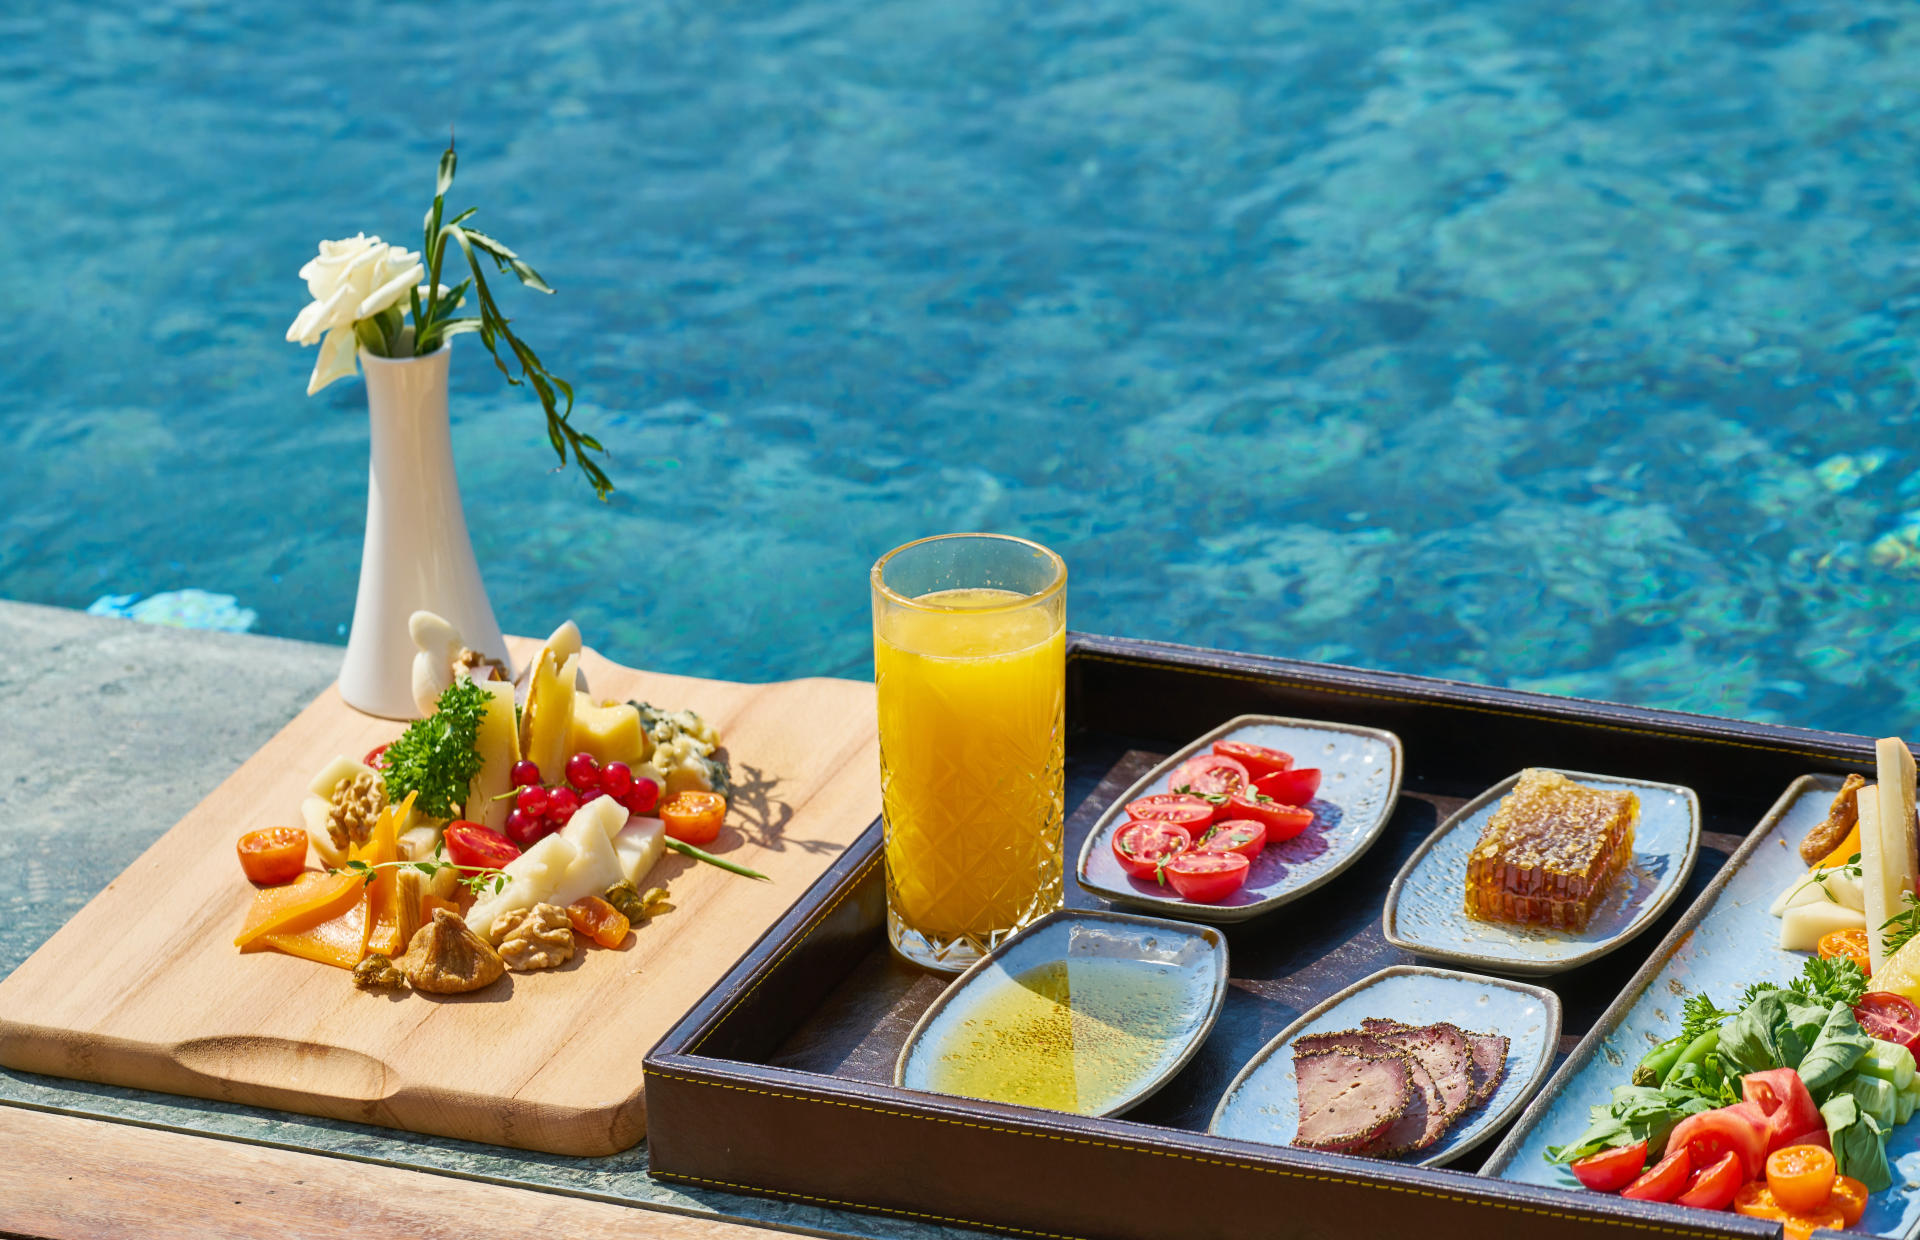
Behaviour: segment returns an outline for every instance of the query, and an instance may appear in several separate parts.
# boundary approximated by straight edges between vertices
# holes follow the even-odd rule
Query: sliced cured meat
[[[1468,1031],[1472,1057],[1473,1094],[1468,1106],[1479,1106],[1490,1099],[1504,1078],[1510,1042],[1506,1036]]]
[[[1370,1143],[1355,1152],[1373,1156],[1392,1157],[1424,1150],[1437,1143],[1450,1126],[1444,1100],[1437,1085],[1421,1063],[1410,1056],[1412,1088],[1409,1104],[1404,1112]]]
[[[1397,1054],[1397,1050],[1372,1033],[1358,1029],[1300,1035],[1292,1044],[1296,1057],[1302,1054],[1315,1054],[1337,1049],[1351,1050],[1361,1054],[1374,1056]]]
[[[1413,1061],[1405,1053],[1372,1054],[1345,1046],[1319,1050],[1303,1050],[1296,1045],[1293,1054],[1299,1101],[1299,1125],[1294,1145],[1321,1150],[1343,1151],[1361,1148],[1385,1132],[1411,1106],[1413,1094]]]
[[[1445,1109],[1445,1120],[1449,1122],[1474,1103],[1474,1086],[1472,1044],[1467,1034],[1456,1026],[1443,1022],[1417,1027],[1386,1021],[1363,1021],[1363,1030],[1415,1057],[1427,1071],[1440,1093]]]

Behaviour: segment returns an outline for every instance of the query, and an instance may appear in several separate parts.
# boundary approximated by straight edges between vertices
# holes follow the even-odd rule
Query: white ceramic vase
[[[506,647],[482,581],[466,525],[451,448],[448,395],[451,341],[429,356],[390,359],[359,352],[369,403],[371,442],[367,520],[358,590],[347,650],[338,683],[344,701],[367,714],[396,719],[420,717],[412,692],[411,663],[415,652],[407,621],[419,609],[434,611],[455,625],[470,648],[509,663]]]

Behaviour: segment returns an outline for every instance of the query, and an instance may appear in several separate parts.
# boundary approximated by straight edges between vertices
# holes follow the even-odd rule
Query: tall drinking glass
[[[1063,888],[1063,775],[1065,566],[1058,554],[1027,540],[990,534],[949,534],[909,543],[880,558],[871,571],[890,943],[899,954],[928,968],[961,971],[1015,931],[1061,905]]]

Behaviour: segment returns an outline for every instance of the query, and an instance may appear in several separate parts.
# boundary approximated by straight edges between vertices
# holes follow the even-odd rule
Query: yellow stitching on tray
[[[787,956],[804,944],[817,929],[847,897],[860,887],[867,874],[881,861],[883,854],[876,854],[874,858],[858,870],[837,898],[817,914],[779,955],[753,985],[732,1006],[744,1004],[765,980],[772,975]],[[698,1052],[715,1030],[708,1030],[691,1049]]]
[[[1260,684],[1274,684],[1337,695],[1386,701],[1404,704],[1458,709],[1517,719],[1536,721],[1543,717],[1538,714],[1471,703],[1443,701],[1347,688],[1306,681],[1293,680],[1277,675],[1258,676],[1219,669],[1168,664],[1095,653],[1076,653],[1076,658],[1158,670],[1170,670]],[[1835,760],[1832,754],[1740,741],[1714,736],[1680,738],[1827,761]],[[1671,740],[1676,738],[1660,730],[1576,719],[1555,718],[1551,721],[1575,726]]]
[[[653,1077],[817,1105],[822,1104],[895,1117],[1132,1153],[1144,1153],[1177,1160],[1278,1175],[1287,1178],[1355,1186],[1372,1191],[1388,1191],[1575,1222],[1597,1223],[1682,1236],[1710,1236],[1719,1234],[1708,1230],[1671,1227],[1629,1219],[1581,1214],[1388,1183],[1372,1183],[1344,1175],[1310,1173],[1235,1160],[1203,1156],[1146,1145],[1132,1145],[868,1105],[837,1099],[804,1096],[752,1086],[655,1071]],[[677,1178],[729,1187],[841,1204],[859,1204],[712,1181],[670,1172],[653,1172],[661,1178]],[[974,1223],[978,1226],[1001,1227],[990,1223]]]

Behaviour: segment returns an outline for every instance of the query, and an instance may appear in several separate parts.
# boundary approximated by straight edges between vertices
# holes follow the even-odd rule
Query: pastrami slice
[[[1351,1151],[1372,1142],[1406,1112],[1413,1100],[1413,1063],[1406,1054],[1394,1052],[1377,1055],[1346,1047],[1304,1051],[1295,1045],[1294,1062],[1299,1102],[1299,1123],[1294,1145],[1320,1150]]]
[[[1472,1044],[1468,1035],[1452,1023],[1441,1022],[1430,1025],[1379,1030],[1375,1035],[1382,1041],[1415,1057],[1427,1071],[1440,1093],[1446,1121],[1450,1121],[1474,1104],[1474,1090]]]
[[[1413,1087],[1408,1107],[1378,1137],[1356,1152],[1374,1156],[1393,1157],[1425,1150],[1439,1141],[1449,1127],[1449,1120],[1439,1088],[1418,1060],[1408,1056]]]
[[[1476,1033],[1469,1031],[1468,1035],[1471,1045],[1472,1061],[1473,1095],[1469,1102],[1469,1106],[1478,1106],[1490,1100],[1504,1078],[1510,1041],[1505,1035]]]

